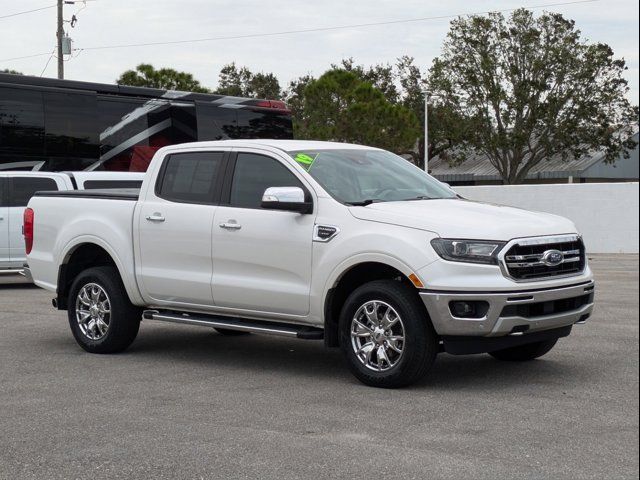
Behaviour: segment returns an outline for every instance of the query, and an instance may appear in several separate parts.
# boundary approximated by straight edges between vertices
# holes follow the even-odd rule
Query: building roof
[[[630,159],[619,158],[614,164],[607,164],[604,173],[602,168],[595,168],[596,166],[603,167],[605,156],[603,151],[594,150],[576,159],[571,157],[564,161],[560,155],[556,155],[534,166],[527,176],[527,180],[567,178],[571,176],[578,178],[599,177],[624,178],[638,178],[638,149],[637,145]],[[450,182],[489,181],[502,180],[495,168],[485,155],[471,154],[459,165],[450,166],[448,161],[437,156],[429,161],[429,172],[441,181]],[[638,143],[638,132],[634,136],[634,140]]]

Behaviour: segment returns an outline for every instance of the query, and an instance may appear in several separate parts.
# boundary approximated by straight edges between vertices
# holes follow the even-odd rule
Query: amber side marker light
[[[424,285],[417,276],[413,273],[409,275],[409,278],[412,283],[413,283],[416,288],[424,288]]]

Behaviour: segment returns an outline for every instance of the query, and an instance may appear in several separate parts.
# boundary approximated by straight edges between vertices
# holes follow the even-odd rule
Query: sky
[[[284,86],[291,80],[308,73],[318,76],[343,58],[353,57],[360,64],[392,63],[402,55],[413,56],[422,71],[426,71],[435,57],[439,55],[451,18],[444,18],[380,26],[361,27],[330,31],[169,45],[91,50],[91,47],[246,35],[462,14],[560,3],[564,0],[474,1],[394,0],[306,1],[296,0],[88,0],[85,4],[65,5],[65,19],[77,12],[78,21],[74,28],[66,27],[74,42],[75,54],[65,62],[65,77],[69,79],[111,83],[124,71],[142,63],[152,63],[156,68],[169,67],[192,73],[204,86],[215,88],[221,66],[233,61],[254,71],[273,72]],[[625,75],[631,86],[629,99],[638,105],[639,85],[639,8],[636,0],[597,0],[586,3],[532,8],[535,12],[554,11],[574,20],[586,40],[610,44],[617,56],[626,59],[629,68]],[[56,8],[48,8],[37,12],[0,19],[0,69],[9,68],[28,74],[55,78],[57,74],[55,57],[46,64],[55,45]],[[53,6],[56,0],[0,0],[0,17],[23,11]],[[10,60],[6,59],[43,53],[38,57]]]

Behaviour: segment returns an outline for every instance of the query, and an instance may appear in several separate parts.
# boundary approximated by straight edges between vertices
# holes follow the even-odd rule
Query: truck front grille
[[[532,240],[525,239],[518,241],[508,249],[504,257],[504,264],[509,276],[517,280],[532,280],[552,277],[573,275],[581,273],[584,269],[586,264],[586,257],[585,248],[582,240],[578,235],[559,238],[540,239]]]

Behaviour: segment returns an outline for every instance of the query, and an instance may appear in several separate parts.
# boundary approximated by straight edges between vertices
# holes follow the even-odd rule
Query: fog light
[[[452,316],[459,318],[481,318],[485,316],[489,308],[489,303],[482,301],[451,301],[449,306]]]

